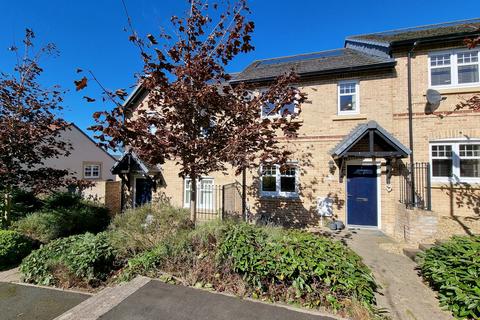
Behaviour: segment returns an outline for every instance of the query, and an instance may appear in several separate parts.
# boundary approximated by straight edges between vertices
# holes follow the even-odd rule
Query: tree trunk
[[[193,224],[196,225],[196,210],[197,200],[196,202],[197,194],[197,183],[196,175],[192,175],[191,177],[190,200],[190,218]]]
[[[11,201],[12,197],[11,192],[11,188],[7,188],[4,194],[3,195],[4,199],[3,200],[4,204],[3,206],[2,219],[0,220],[1,224],[2,225],[0,226],[5,228],[9,226],[10,222],[10,217],[12,204]]]

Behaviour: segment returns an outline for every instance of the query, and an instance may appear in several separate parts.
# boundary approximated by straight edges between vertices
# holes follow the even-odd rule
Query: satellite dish
[[[446,98],[443,98],[439,92],[433,89],[428,89],[426,93],[427,104],[426,105],[425,111],[427,114],[431,114],[440,106],[440,102]]]
[[[442,97],[440,93],[437,91],[433,89],[428,89],[426,93],[427,102],[432,105],[435,105],[441,102],[442,101]]]

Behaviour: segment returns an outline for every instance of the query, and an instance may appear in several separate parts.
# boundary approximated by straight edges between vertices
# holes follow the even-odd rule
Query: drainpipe
[[[414,162],[414,156],[413,152],[414,148],[413,146],[414,142],[413,137],[413,113],[412,90],[412,69],[411,60],[413,56],[415,49],[419,43],[417,40],[409,51],[407,56],[408,88],[408,107],[409,129],[409,147],[411,151],[410,158],[410,168],[411,190],[411,198],[413,202],[413,206],[416,207],[415,181]]]

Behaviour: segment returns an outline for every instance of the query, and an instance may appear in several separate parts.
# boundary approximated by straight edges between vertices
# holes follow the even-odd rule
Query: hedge
[[[0,230],[0,270],[8,268],[15,265],[20,262],[23,258],[29,254],[33,248],[33,244],[30,239],[17,232],[9,230]]]
[[[466,236],[464,237],[454,237],[448,241],[440,245],[434,247],[419,255],[419,262],[421,273],[425,280],[430,284],[432,288],[438,291],[441,306],[451,311],[456,318],[462,319],[466,318],[473,319],[480,319],[480,236]]]

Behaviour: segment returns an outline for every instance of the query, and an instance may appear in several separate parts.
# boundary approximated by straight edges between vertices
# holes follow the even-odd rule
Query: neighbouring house
[[[286,226],[305,227],[319,225],[319,211],[345,222],[347,226],[379,229],[390,235],[409,241],[418,241],[450,234],[479,232],[480,172],[480,113],[472,110],[453,111],[458,102],[480,93],[479,49],[467,49],[463,40],[480,34],[480,18],[348,37],[343,48],[312,53],[255,61],[237,75],[230,85],[245,82],[255,84],[260,89],[278,76],[293,68],[300,76],[298,87],[309,96],[300,116],[303,123],[298,138],[284,142],[295,153],[287,170],[280,170],[279,165],[269,164],[247,173],[248,203],[249,218],[260,217]],[[121,162],[124,166],[114,169],[131,192],[125,203],[135,205],[150,201],[152,195],[167,199],[174,205],[189,207],[191,180],[179,178],[174,162],[169,162],[153,168],[144,164],[132,153],[127,153]],[[213,173],[198,180],[198,205],[200,209],[217,209],[226,204],[225,186],[237,185],[240,178],[230,174]],[[133,110],[149,95],[140,85],[129,97],[126,105]]]
[[[106,205],[114,212],[120,212],[120,183],[117,179],[117,176],[111,172],[111,167],[116,163],[116,158],[98,146],[89,136],[73,123],[72,123],[60,134],[59,139],[70,142],[72,148],[69,155],[56,158],[50,158],[45,161],[44,166],[59,169],[67,169],[75,178],[94,182],[94,186],[83,191],[83,196],[88,199],[98,201]]]

